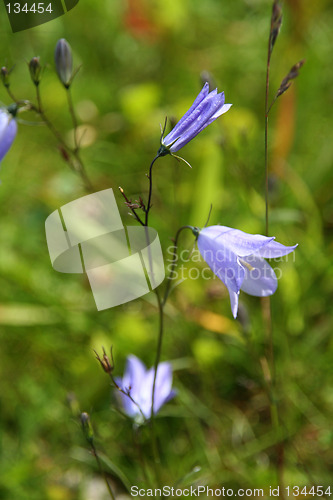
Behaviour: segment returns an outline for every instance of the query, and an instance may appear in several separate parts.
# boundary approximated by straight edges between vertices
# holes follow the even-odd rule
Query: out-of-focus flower
[[[60,39],[57,43],[54,56],[55,60],[56,70],[59,78],[63,85],[68,89],[73,78],[73,66],[72,51],[70,46],[65,39]]]
[[[273,294],[277,288],[277,278],[273,269],[264,259],[282,257],[292,252],[298,246],[285,246],[275,241],[273,237],[268,237],[260,235],[252,235],[239,230],[217,225],[201,229],[193,228],[193,232],[197,237],[198,248],[203,258],[215,274],[228,288],[231,304],[232,314],[236,319],[238,308],[238,302],[240,290],[250,295],[263,297]]]
[[[161,139],[161,146],[158,152],[158,156],[164,156],[167,154],[173,154],[183,147],[197,135],[206,127],[221,115],[229,110],[232,104],[225,104],[225,99],[224,92],[218,94],[216,89],[209,93],[209,83],[207,81],[190,108],[166,137]]]
[[[5,108],[0,108],[0,163],[10,148],[15,138],[17,131],[17,124],[15,118],[17,108],[14,106],[12,110],[11,106],[9,109],[13,111],[9,111]]]
[[[117,384],[126,394],[121,392],[117,392],[124,410],[127,415],[135,419],[136,423],[143,423],[143,415],[147,420],[151,416],[153,381],[155,372],[154,368],[147,370],[144,364],[135,355],[130,355],[127,359],[126,369],[122,379],[118,378],[115,379]],[[167,362],[163,362],[158,365],[155,387],[154,410],[155,415],[164,404],[174,397],[175,392],[172,388],[172,371],[171,364]]]
[[[41,77],[41,72],[42,68],[40,62],[40,58],[38,57],[34,57],[29,61],[28,65],[30,73],[31,78],[34,84],[37,86],[39,85]]]

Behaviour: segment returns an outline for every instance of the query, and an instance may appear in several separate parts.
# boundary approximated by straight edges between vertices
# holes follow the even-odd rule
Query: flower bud
[[[33,57],[28,64],[29,69],[31,78],[33,82],[36,86],[38,86],[41,78],[41,71],[40,58],[38,57]]]
[[[93,442],[94,435],[92,426],[90,420],[89,414],[85,412],[82,412],[80,416],[82,427],[85,437],[89,444],[92,444]]]
[[[57,73],[60,80],[65,87],[65,88],[69,88],[73,77],[73,68],[72,51],[70,46],[65,39],[60,39],[57,43],[55,50],[55,56],[54,54],[56,69]]]
[[[4,65],[2,68],[1,66],[0,74],[3,85],[8,88],[10,84],[9,82],[9,78],[10,72]]]

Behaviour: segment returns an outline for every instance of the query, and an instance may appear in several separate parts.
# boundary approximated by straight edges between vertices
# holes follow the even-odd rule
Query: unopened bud
[[[65,39],[60,39],[57,43],[54,56],[55,60],[56,70],[59,78],[65,88],[69,88],[73,77],[73,68],[72,51],[70,46]]]
[[[1,79],[4,86],[8,88],[10,84],[9,82],[9,78],[10,72],[5,66],[2,66],[0,71]]]
[[[85,437],[89,444],[93,444],[94,435],[92,426],[90,420],[89,414],[85,412],[82,412],[80,416],[82,427]]]
[[[36,86],[38,86],[41,78],[41,71],[40,58],[38,57],[33,57],[28,64],[31,78],[33,82]]]

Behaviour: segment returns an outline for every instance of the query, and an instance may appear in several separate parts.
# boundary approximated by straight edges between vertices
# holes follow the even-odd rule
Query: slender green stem
[[[18,103],[18,101],[10,89],[10,88],[7,84],[5,87],[8,94],[12,100],[16,103]]]
[[[147,205],[145,211],[145,226],[149,226],[148,225],[149,212],[151,207],[152,189],[152,172],[153,166],[155,162],[159,157],[159,155],[156,155],[151,164],[149,170],[148,178],[149,180],[149,191]]]
[[[269,178],[268,155],[268,118],[269,110],[268,106],[269,90],[270,63],[271,51],[270,40],[269,39],[268,55],[267,59],[266,78],[265,104],[265,218],[266,224],[265,233],[268,237],[269,227]]]
[[[164,310],[162,301],[159,294],[158,290],[156,288],[155,292],[157,299],[159,315],[159,328],[158,339],[155,362],[154,367],[154,374],[152,394],[151,415],[151,424],[152,446],[156,478],[159,486],[161,485],[160,470],[160,461],[155,430],[154,406],[155,398],[155,391],[157,372],[161,356],[163,336],[164,322]]]
[[[71,149],[65,142],[59,131],[56,129],[45,113],[42,104],[40,90],[39,86],[36,86],[36,91],[37,103],[38,105],[36,109],[33,105],[31,109],[37,112],[40,116],[45,124],[49,129],[54,136],[64,149],[70,154],[73,153]]]
[[[281,432],[279,415],[279,411],[276,392],[276,372],[274,350],[274,345],[270,296],[263,298],[263,317],[265,325],[266,335],[268,339],[269,345],[268,351],[269,367],[270,374],[267,386],[268,397],[270,402],[270,412],[272,425],[276,432],[278,438],[278,442],[276,447],[277,477],[282,490],[283,478],[283,459],[284,449],[281,440]],[[268,121],[269,113],[275,101],[275,98],[269,107],[270,64],[272,51],[273,46],[271,42],[271,38],[273,26],[273,18],[272,16],[270,34],[268,44],[265,93],[265,124],[264,147],[265,181],[265,233],[268,237],[269,229],[269,175],[268,152]]]
[[[113,500],[115,500],[115,496],[107,477],[107,476],[103,468],[96,448],[93,442],[91,444],[91,451],[96,460],[97,465],[100,472],[104,480],[110,496]]]
[[[66,92],[68,104],[69,111],[71,116],[74,130],[74,138],[75,152],[79,152],[79,144],[77,135],[78,121],[76,116],[72,98],[72,96],[70,88],[68,88],[70,87],[66,88]]]
[[[179,236],[184,229],[192,229],[192,226],[183,226],[177,230],[175,241],[175,245],[172,264],[171,263],[171,268],[163,299],[161,297],[157,289],[155,291],[157,300],[159,315],[159,330],[158,339],[154,369],[154,375],[152,395],[151,416],[152,447],[155,464],[158,465],[155,470],[158,482],[160,486],[159,462],[160,463],[155,430],[154,409],[156,380],[158,367],[161,357],[163,337],[164,327],[164,307],[169,295],[173,272],[175,268],[177,260],[177,252]]]
[[[122,195],[124,198],[127,206],[131,211],[138,222],[143,226],[145,226],[145,224],[136,212],[136,208],[138,207],[133,206],[132,202],[129,200],[124,191],[122,187],[119,187],[119,190]]]
[[[81,177],[86,188],[90,192],[94,190],[93,186],[87,174],[79,152],[80,150],[80,146],[77,133],[78,123],[73,103],[71,91],[69,87],[66,90],[69,111],[71,116],[74,130],[74,147],[73,154],[75,158],[77,163],[76,167],[77,171]]]
[[[31,109],[35,110],[40,116],[46,125],[57,140],[60,144],[66,154],[66,160],[70,167],[75,173],[79,174],[87,191],[91,193],[94,189],[92,184],[86,172],[85,168],[81,159],[79,155],[79,149],[76,140],[76,132],[77,124],[75,114],[71,100],[70,96],[69,98],[71,103],[70,110],[73,122],[74,128],[74,138],[75,136],[74,145],[75,145],[74,149],[70,148],[66,143],[60,133],[49,119],[46,114],[43,108],[41,96],[39,86],[36,86],[36,91],[37,101],[38,105],[36,109],[33,105]],[[70,95],[68,90],[67,95]]]
[[[137,425],[136,427],[133,427],[133,439],[134,445],[137,451],[138,457],[141,467],[145,480],[146,484],[149,484],[149,480],[146,468],[145,458],[142,452],[142,449],[140,441],[140,429]]]

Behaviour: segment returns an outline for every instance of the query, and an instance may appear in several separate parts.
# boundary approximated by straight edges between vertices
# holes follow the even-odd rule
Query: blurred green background
[[[218,280],[187,280],[175,289],[167,307],[162,360],[173,360],[176,398],[161,410],[156,426],[161,454],[163,484],[205,484],[235,488],[266,488],[277,484],[277,469],[282,470],[286,486],[333,485],[332,372],[333,359],[332,328],[333,267],[332,256],[333,200],[332,82],[333,6],[329,0],[286,0],[284,7],[284,22],[273,53],[271,69],[271,97],[295,61],[307,59],[300,76],[271,111],[269,134],[270,182],[270,233],[285,245],[300,243],[294,258],[281,263],[283,277],[271,302],[283,449],[276,457],[277,436],[271,426],[269,406],[263,375],[268,344],[260,299],[241,294],[240,322],[232,319],[227,291]],[[40,56],[44,69],[41,91],[46,112],[70,142],[73,133],[65,95],[54,71],[53,54],[57,39],[65,37],[72,46],[76,66],[82,65],[73,85],[73,97],[83,133],[82,156],[96,190],[113,187],[125,224],[133,224],[117,188],[122,186],[130,198],[147,197],[146,172],[159,146],[160,124],[167,117],[179,119],[202,87],[202,73],[207,71],[234,107],[181,151],[192,169],[170,157],[158,159],[154,172],[154,193],[150,224],[158,230],[165,251],[180,224],[204,225],[212,202],[213,208],[210,223],[236,227],[250,233],[264,233],[264,108],[265,74],[271,5],[269,0],[98,0],[82,0],[71,12],[53,22],[13,35],[2,3],[0,7],[0,65],[14,66],[11,89],[18,98],[36,100],[26,64],[34,56]],[[0,426],[0,498],[6,500],[88,500],[108,498],[78,423],[66,402],[69,393],[74,394],[82,411],[89,411],[96,434],[97,449],[110,460],[104,463],[118,495],[130,484],[145,484],[131,422],[119,414],[108,379],[95,360],[93,351],[113,345],[117,376],[122,374],[127,354],[134,353],[150,367],[155,360],[158,320],[154,295],[98,313],[86,278],[58,273],[51,268],[43,229],[46,217],[62,205],[85,194],[81,184],[61,158],[54,139],[33,113],[21,114],[18,135],[1,166],[0,269],[0,371],[1,375]],[[141,429],[140,437],[150,478],[152,461],[148,429]],[[2,86],[0,100],[7,106],[11,102]],[[191,248],[194,239],[183,236],[183,248]]]

